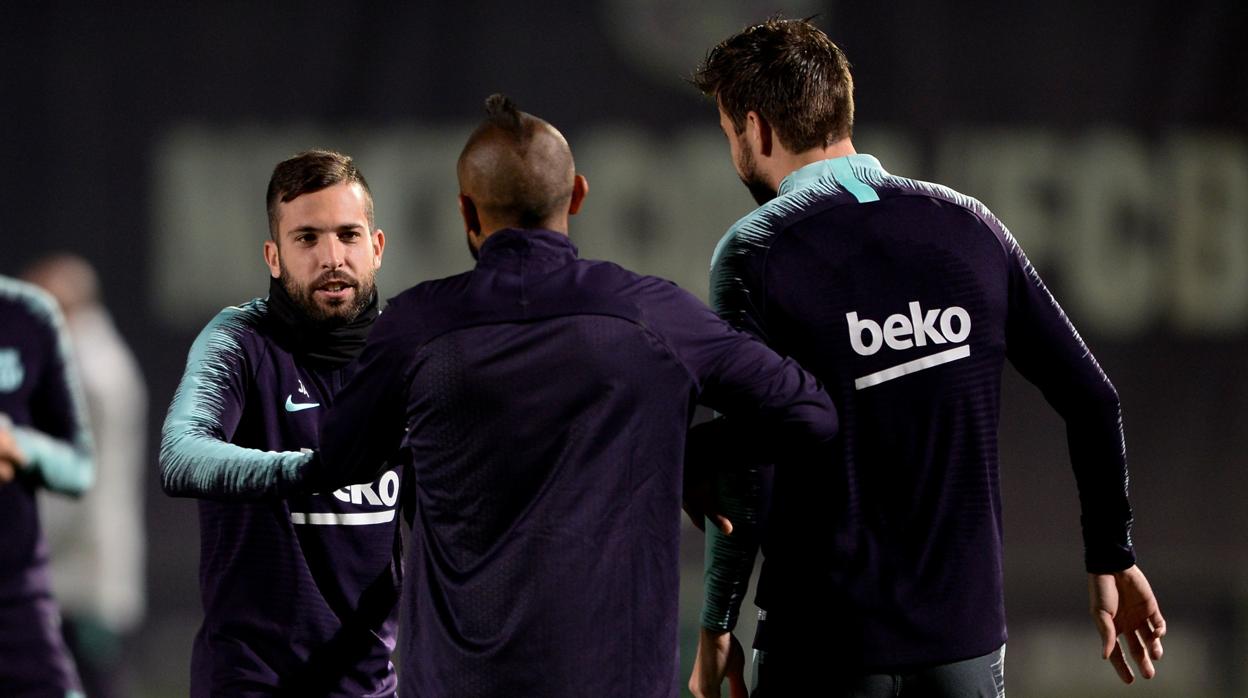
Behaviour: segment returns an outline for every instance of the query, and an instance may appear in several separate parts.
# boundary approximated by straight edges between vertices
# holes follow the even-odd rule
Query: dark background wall
[[[1147,695],[1239,695],[1248,690],[1248,487],[1244,480],[1248,439],[1248,56],[1246,12],[1238,2],[1031,2],[1013,3],[683,2],[670,0],[524,3],[337,3],[318,0],[298,3],[8,4],[0,11],[0,273],[14,274],[43,254],[69,249],[100,268],[107,302],[145,369],[153,403],[152,445],[193,336],[217,308],[264,293],[262,192],[273,163],[304,147],[328,145],[355,154],[375,189],[379,223],[390,235],[382,294],[468,267],[454,210],[453,161],[487,94],[500,90],[564,130],[592,187],[584,213],[573,220],[573,235],[585,253],[670,277],[705,297],[706,270],[715,241],[752,203],[733,175],[714,110],[682,81],[711,44],[770,13],[811,16],[847,51],[855,69],[859,151],[875,153],[895,173],[943,182],[981,199],[1013,229],[1117,385],[1123,398],[1140,558],[1172,620],[1169,653]],[[1035,390],[1011,373],[1002,419],[1012,695],[1091,695],[1116,690],[1087,620],[1076,503],[1061,424]],[[198,621],[196,517],[193,504],[160,495],[153,460],[148,492],[150,617],[132,649],[145,693],[184,694],[190,640]],[[700,548],[690,538],[686,614],[693,618]]]

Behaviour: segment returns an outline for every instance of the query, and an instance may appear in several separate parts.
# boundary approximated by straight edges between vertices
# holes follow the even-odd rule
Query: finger
[[[12,465],[6,461],[0,461],[0,484],[5,484],[14,479],[15,471]]]
[[[1138,632],[1127,632],[1124,639],[1129,646],[1136,664],[1140,669],[1141,675],[1146,679],[1151,679],[1156,673],[1155,668],[1149,656],[1145,643]]]
[[[725,516],[721,514],[713,514],[710,518],[721,532],[726,535],[731,535],[733,528],[731,521]]]
[[[1148,650],[1150,657],[1154,660],[1161,660],[1163,653],[1163,649],[1161,638],[1165,631],[1164,620],[1162,619],[1160,627],[1154,625],[1150,622],[1144,623],[1138,631]]]
[[[745,656],[741,644],[733,637],[730,643],[726,677],[729,683],[729,698],[748,698],[748,689],[744,677]]]
[[[1166,634],[1166,623],[1159,610],[1152,613],[1147,620],[1152,629],[1153,635],[1158,638],[1163,638]]]
[[[1134,683],[1134,675],[1127,662],[1123,653],[1121,646],[1115,642],[1113,649],[1109,656],[1109,660],[1114,667],[1120,678],[1124,683],[1129,684]]]
[[[1112,617],[1108,611],[1100,610],[1093,613],[1093,619],[1096,625],[1102,641],[1102,659],[1109,659],[1116,646],[1116,632],[1114,626]]]

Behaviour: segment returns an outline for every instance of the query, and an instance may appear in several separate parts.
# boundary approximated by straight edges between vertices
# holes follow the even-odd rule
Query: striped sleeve
[[[304,452],[269,452],[237,446],[230,441],[242,416],[251,372],[250,361],[244,346],[244,337],[263,313],[264,301],[257,300],[245,305],[225,309],[202,331],[191,347],[183,377],[171,403],[163,428],[159,460],[163,488],[168,495],[220,499],[251,499],[267,496],[279,496],[288,491],[312,456]]]
[[[34,287],[23,284],[15,290],[37,321],[47,329],[54,355],[40,376],[31,397],[32,425],[13,427],[14,439],[26,458],[25,468],[34,475],[50,490],[69,495],[80,495],[92,486],[95,474],[91,440],[85,404],[71,345],[63,319],[53,299]]]
[[[1010,257],[1009,306],[1006,331],[1007,357],[1025,378],[1037,386],[1066,423],[1068,447],[1079,494],[1086,569],[1091,573],[1113,573],[1136,564],[1131,534],[1134,516],[1128,497],[1128,475],[1121,407],[1118,393],[1095,357],[1014,239],[1001,227]]]

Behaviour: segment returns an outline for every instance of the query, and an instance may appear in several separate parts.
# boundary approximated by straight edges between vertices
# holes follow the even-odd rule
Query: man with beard
[[[1001,375],[1006,358],[1037,387],[1066,422],[1070,454],[1079,491],[1090,601],[1103,652],[1124,682],[1133,681],[1123,644],[1147,679],[1154,675],[1165,625],[1147,580],[1135,564],[1121,414],[1117,392],[1006,228],[981,203],[941,186],[894,176],[852,146],[853,86],[845,54],[809,21],[772,19],[729,38],[713,49],[693,78],[697,88],[715,100],[737,172],[761,206],[730,229],[713,253],[711,303],[722,317],[807,367],[829,388],[841,416],[841,434],[829,462],[814,454],[795,463],[779,459],[773,482],[733,478],[724,507],[737,512],[731,537],[712,530],[703,629],[691,687],[697,696],[718,695],[727,663],[741,652],[729,636],[753,565],[762,492],[771,492],[757,602],[762,612],[755,644],[757,695],[938,696],[999,695],[1006,638],[997,437]]]
[[[276,165],[268,186],[267,201],[270,236],[262,248],[272,278],[268,297],[223,310],[197,337],[164,425],[160,461],[163,486],[168,494],[200,498],[201,580],[205,620],[193,643],[192,696],[394,696],[396,679],[390,660],[395,640],[395,611],[401,572],[396,508],[400,491],[400,469],[379,468],[375,480],[321,493],[286,497],[296,470],[318,443],[318,415],[331,405],[379,312],[374,280],[384,250],[385,234],[374,226],[372,197],[365,179],[350,157],[330,151],[306,151]]]

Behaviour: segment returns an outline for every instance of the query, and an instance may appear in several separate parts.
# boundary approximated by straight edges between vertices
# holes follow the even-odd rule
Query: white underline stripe
[[[859,390],[879,384],[905,375],[964,358],[970,355],[970,345],[963,345],[958,347],[907,362],[873,373],[857,378],[854,383],[855,389]]]
[[[387,523],[393,520],[395,515],[394,508],[379,512],[361,512],[351,513],[317,512],[308,513],[300,512],[291,512],[291,523],[296,524],[329,525],[365,525]]]

